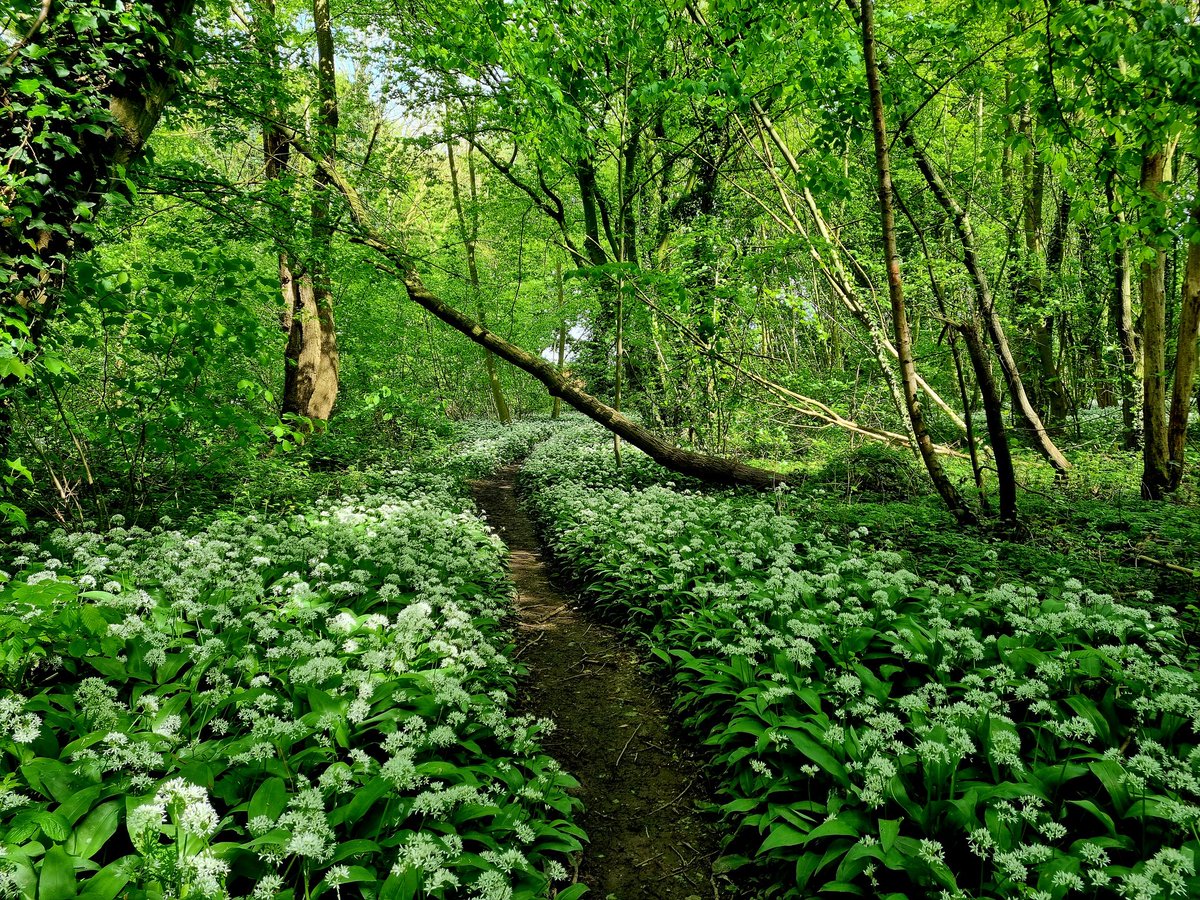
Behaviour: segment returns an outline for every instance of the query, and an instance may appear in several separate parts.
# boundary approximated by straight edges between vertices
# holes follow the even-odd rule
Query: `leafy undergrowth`
[[[853,531],[848,546],[835,546],[820,533],[820,517],[782,515],[779,498],[683,491],[654,482],[654,467],[630,452],[620,473],[594,432],[581,428],[562,433],[533,450],[524,477],[554,557],[584,587],[599,611],[643,634],[678,687],[678,706],[711,749],[732,837],[718,866],[740,881],[755,880],[765,898],[841,894],[889,898],[940,896],[989,898],[1184,897],[1200,895],[1196,869],[1200,815],[1200,678],[1175,618],[1144,595],[1127,604],[1083,585],[1063,569],[1047,584],[1008,583],[975,588],[969,576],[928,580],[906,569],[901,554],[867,548],[864,530]]]
[[[580,850],[582,833],[571,821],[573,781],[538,746],[547,725],[509,710],[516,667],[505,655],[510,599],[502,547],[471,511],[460,481],[522,454],[545,427],[536,425],[470,442],[433,474],[405,471],[381,474],[371,491],[317,503],[289,518],[227,515],[192,529],[110,527],[106,532],[35,531],[33,539],[11,545],[0,590],[3,667],[0,695],[0,827],[4,847],[0,875],[4,891],[39,900],[251,896],[259,900],[343,896],[517,900],[553,896],[568,854]]]

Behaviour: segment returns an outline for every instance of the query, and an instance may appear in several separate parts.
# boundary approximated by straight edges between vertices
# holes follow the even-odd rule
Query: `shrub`
[[[852,494],[877,499],[901,499],[928,492],[927,481],[922,472],[918,470],[910,453],[876,443],[868,443],[847,451],[828,462],[815,477],[815,481]]]

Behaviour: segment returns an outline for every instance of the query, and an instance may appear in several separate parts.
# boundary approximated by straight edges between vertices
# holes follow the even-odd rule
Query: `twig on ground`
[[[640,731],[643,723],[639,722],[630,737],[625,743],[614,765],[614,770],[619,767],[627,749],[632,741]]]
[[[671,806],[686,795],[695,781],[694,776],[687,784],[682,791],[670,800],[651,811],[650,815],[653,815]]]
[[[542,630],[536,638],[523,645],[513,656],[513,659],[519,659],[528,649],[536,644],[544,638],[547,632]]]

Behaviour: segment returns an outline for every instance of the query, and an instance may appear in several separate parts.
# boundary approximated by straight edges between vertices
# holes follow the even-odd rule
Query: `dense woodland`
[[[541,0],[0,0],[0,893],[37,900],[366,897],[381,900],[755,897],[1158,898],[1200,896],[1200,539],[1197,398],[1200,345],[1200,9],[1194,0],[972,0],[966,3]]]

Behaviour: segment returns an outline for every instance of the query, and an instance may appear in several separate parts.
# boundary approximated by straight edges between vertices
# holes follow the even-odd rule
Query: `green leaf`
[[[66,845],[66,849],[74,856],[90,860],[107,842],[116,832],[119,826],[121,801],[113,800],[101,805],[92,811],[73,831]]]
[[[34,815],[34,820],[45,834],[51,841],[60,842],[66,841],[71,833],[70,825],[63,816],[56,812],[41,810]]]
[[[418,870],[408,867],[402,874],[389,876],[380,889],[378,900],[414,900],[422,885],[422,878]]]
[[[797,749],[810,760],[835,777],[840,785],[848,785],[848,776],[844,767],[829,751],[803,732],[796,730],[788,729],[785,733]]]
[[[758,855],[783,847],[799,846],[806,843],[808,834],[786,824],[774,826],[757,851]]]
[[[280,778],[270,778],[259,787],[251,798],[248,808],[248,819],[252,820],[264,816],[273,821],[277,820],[286,808],[288,796],[285,782]]]
[[[859,838],[859,832],[847,822],[835,816],[810,831],[806,837],[804,843],[821,838],[832,837],[846,837]]]
[[[588,892],[589,888],[583,884],[574,884],[564,889],[556,892],[554,896],[555,900],[577,900]]]
[[[55,845],[47,851],[40,868],[37,900],[67,900],[76,896],[76,883],[75,868],[72,859],[61,846]]]
[[[127,856],[113,862],[87,880],[79,894],[80,900],[115,900],[128,883],[129,879],[130,863],[135,857]]]
[[[900,833],[901,824],[900,820],[895,820],[881,819],[879,822],[879,828],[880,844],[885,854],[890,851]]]

